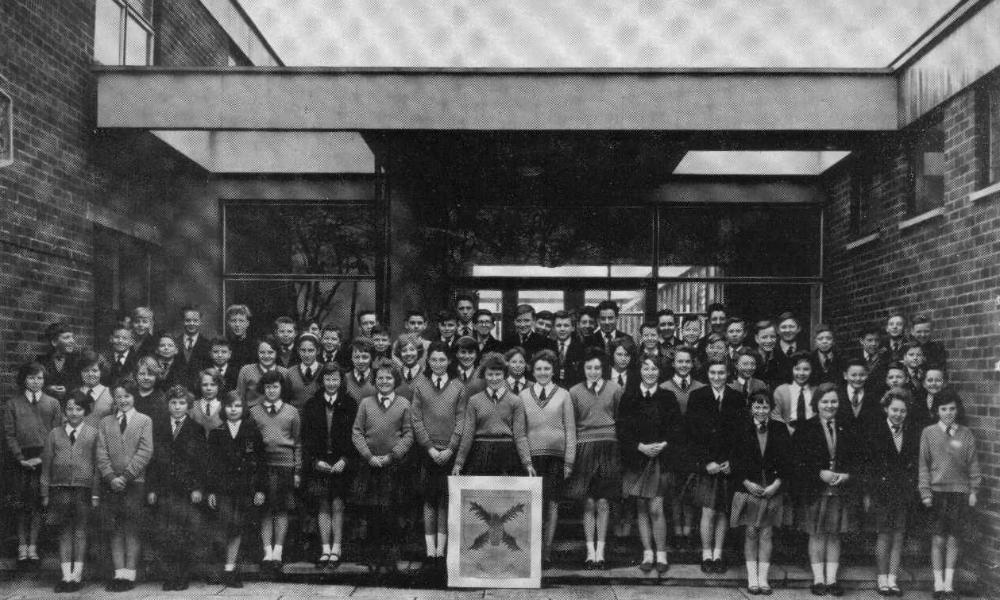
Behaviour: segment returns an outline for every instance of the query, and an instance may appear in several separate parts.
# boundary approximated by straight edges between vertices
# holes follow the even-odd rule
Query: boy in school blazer
[[[200,530],[199,513],[196,505],[201,503],[204,486],[204,464],[207,446],[205,429],[188,415],[192,397],[184,386],[176,385],[167,392],[167,401],[170,418],[153,424],[153,436],[156,449],[149,467],[147,491],[149,504],[155,506],[166,580],[162,587],[166,591],[187,589],[192,559],[191,542]]]
[[[859,435],[863,435],[867,430],[885,419],[885,414],[880,404],[881,399],[867,389],[867,365],[863,360],[855,358],[848,362],[843,374],[844,383],[838,386],[838,394],[840,399],[837,417],[838,421],[846,425],[855,427]]]

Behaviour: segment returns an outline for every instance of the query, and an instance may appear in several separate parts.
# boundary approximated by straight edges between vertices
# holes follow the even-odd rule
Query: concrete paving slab
[[[647,585],[643,586],[617,586],[612,587],[617,600],[661,600],[672,598],[691,600],[746,600],[746,596],[736,589],[730,588],[706,587],[678,587]]]
[[[543,591],[549,600],[616,600],[614,592],[611,586],[601,585],[580,585],[578,586],[556,586],[544,588]]]

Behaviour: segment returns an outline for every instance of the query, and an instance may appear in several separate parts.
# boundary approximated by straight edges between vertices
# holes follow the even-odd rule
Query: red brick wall
[[[1000,455],[998,378],[992,367],[1000,357],[1000,314],[993,300],[1000,292],[1000,198],[996,195],[972,203],[967,196],[976,189],[976,140],[974,91],[969,90],[948,102],[944,109],[946,167],[943,215],[900,231],[897,224],[907,217],[907,199],[910,192],[905,155],[899,141],[885,152],[890,158],[878,174],[882,182],[874,193],[877,240],[853,250],[845,250],[845,244],[855,238],[848,232],[848,209],[850,201],[850,164],[839,166],[825,178],[830,199],[826,210],[824,315],[842,335],[842,341],[854,346],[861,326],[870,323],[884,323],[890,311],[900,310],[908,315],[927,314],[933,318],[935,337],[944,342],[949,354],[950,379],[965,403],[969,421],[979,439],[979,457],[986,476],[980,497],[981,537],[968,557],[980,565],[980,573],[987,577],[1000,562],[1000,478]]]
[[[0,3],[0,75],[7,79],[14,102],[15,163],[0,169],[0,363],[0,398],[11,394],[16,365],[44,350],[47,344],[41,337],[46,324],[58,319],[67,320],[83,345],[94,346],[95,294],[93,276],[94,253],[93,224],[87,212],[102,211],[119,218],[126,228],[140,221],[162,226],[171,220],[171,199],[186,177],[199,176],[186,160],[147,134],[137,136],[95,133],[95,104],[92,65],[95,5],[93,1],[41,2],[34,0],[5,0]],[[156,2],[154,24],[157,29],[154,55],[165,65],[226,65],[229,40],[197,0]]]

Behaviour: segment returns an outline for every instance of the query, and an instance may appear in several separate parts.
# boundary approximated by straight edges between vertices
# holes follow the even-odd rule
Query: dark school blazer
[[[784,423],[770,418],[767,424],[767,437],[764,452],[760,450],[756,425],[749,415],[737,427],[733,442],[733,449],[731,459],[732,477],[739,490],[743,490],[743,481],[748,480],[764,486],[770,485],[778,478],[782,479],[781,491],[785,491],[790,487],[793,474],[791,456],[791,437]]]
[[[204,490],[205,484],[206,435],[203,428],[190,417],[186,417],[175,438],[172,432],[173,418],[153,422],[154,453],[147,472],[147,491],[163,494],[186,495],[195,490]]]
[[[266,457],[263,437],[254,420],[248,416],[241,420],[239,429],[235,438],[231,436],[227,422],[209,432],[207,444],[208,448],[206,491],[215,494],[242,498],[247,502],[255,492],[263,492],[266,487]]]
[[[302,412],[302,429],[301,434],[304,470],[307,474],[314,472],[316,462],[324,461],[332,465],[343,458],[347,464],[347,471],[355,467],[358,454],[352,440],[352,430],[358,408],[358,402],[342,387],[337,396],[331,423],[327,420],[325,394],[322,389],[306,402]]]
[[[796,490],[807,496],[818,494],[826,485],[819,476],[821,470],[829,469],[831,460],[822,424],[819,415],[815,415],[797,429],[793,438],[793,454],[797,460],[796,471]],[[835,471],[852,475],[843,488],[848,493],[861,487],[862,471],[866,455],[866,449],[861,437],[856,434],[854,428],[836,419],[834,427],[837,433],[837,444],[834,458],[835,464]]]
[[[683,420],[677,398],[671,391],[658,387],[650,398],[645,398],[640,385],[629,386],[622,395],[616,427],[621,450],[622,463],[625,468],[631,470],[642,470],[650,458],[638,450],[638,443],[653,443],[667,441],[667,446],[657,457],[663,467],[675,471],[683,467],[682,456],[684,435]]]
[[[726,386],[723,390],[722,409],[716,401],[713,388],[709,385],[693,390],[689,396],[687,410],[685,414],[685,437],[687,441],[687,459],[689,468],[695,473],[704,474],[706,465],[711,462],[725,462],[732,457],[732,444],[736,429],[742,421],[749,417],[741,394]]]
[[[917,488],[919,467],[919,450],[922,428],[917,426],[907,418],[902,426],[903,440],[901,450],[897,451],[889,424],[884,417],[880,423],[873,423],[866,435],[867,449],[867,458],[864,471],[864,493],[891,505],[902,505],[916,500],[918,496]]]

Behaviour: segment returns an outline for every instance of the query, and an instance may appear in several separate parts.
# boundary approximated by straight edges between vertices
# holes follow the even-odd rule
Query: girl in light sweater
[[[426,550],[428,559],[444,559],[447,540],[448,474],[453,470],[455,455],[463,434],[467,399],[464,385],[456,379],[448,376],[451,360],[447,345],[439,341],[429,345],[427,362],[430,372],[428,376],[417,375],[409,385],[412,396],[410,414],[415,442],[418,446],[419,466],[418,486],[423,498],[423,516]],[[415,337],[408,342],[419,348],[421,355],[423,349]]]
[[[527,423],[527,435],[534,471],[543,478],[543,502],[547,508],[542,551],[543,567],[549,564],[558,517],[558,508],[562,495],[564,482],[573,471],[574,461],[576,454],[576,426],[572,399],[567,391],[552,382],[558,360],[556,354],[550,350],[541,350],[532,357],[532,371],[536,382],[520,392],[520,398],[524,406]]]
[[[971,536],[972,510],[977,504],[977,491],[982,482],[982,474],[977,456],[975,436],[969,428],[960,424],[962,408],[957,396],[947,394],[934,397],[934,408],[939,421],[923,429],[920,442],[918,487],[923,504],[932,511],[932,540],[931,557],[934,576],[934,598],[957,598],[953,586],[954,571],[959,557],[959,538]]]
[[[616,419],[623,388],[614,381],[605,380],[603,376],[607,367],[607,356],[597,349],[587,352],[584,363],[585,380],[569,390],[574,409],[577,438],[577,462],[567,490],[567,498],[585,501],[583,521],[587,550],[584,566],[588,569],[605,569],[604,553],[610,509],[609,502],[620,498],[622,487],[620,454],[616,430]]]

